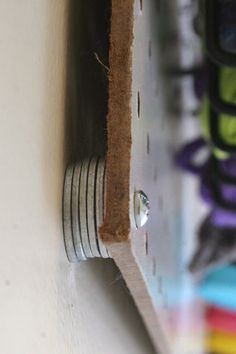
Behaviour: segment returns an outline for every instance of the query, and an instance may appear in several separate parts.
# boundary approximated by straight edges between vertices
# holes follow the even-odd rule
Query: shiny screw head
[[[138,228],[140,228],[144,226],[148,220],[150,209],[150,205],[149,200],[147,196],[144,192],[140,190],[141,191],[136,191],[134,194],[134,216],[137,229]]]

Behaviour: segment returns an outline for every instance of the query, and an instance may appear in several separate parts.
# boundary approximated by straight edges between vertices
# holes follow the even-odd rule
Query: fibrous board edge
[[[106,205],[104,222],[100,229],[100,236],[104,242],[120,242],[128,240],[130,231],[129,208],[130,159],[131,153],[131,101],[132,79],[132,52],[133,30],[133,6],[134,0],[112,0],[111,32],[110,37],[109,72],[109,97],[107,122],[108,144],[108,149],[106,159]]]

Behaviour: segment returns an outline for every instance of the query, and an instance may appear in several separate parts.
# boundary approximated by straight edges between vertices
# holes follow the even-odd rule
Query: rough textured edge
[[[132,75],[131,69],[132,65],[133,20],[133,6],[134,0],[112,0],[111,32],[110,36],[109,95],[107,124],[108,136],[108,149],[106,161],[106,206],[104,222],[100,229],[100,236],[104,242],[120,242],[128,240],[130,231],[129,208],[130,161],[131,155],[131,118],[132,114],[131,109]]]

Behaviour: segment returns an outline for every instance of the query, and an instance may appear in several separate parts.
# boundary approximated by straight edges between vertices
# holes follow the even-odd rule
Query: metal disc
[[[72,232],[76,254],[79,260],[85,260],[87,259],[83,249],[81,232],[80,228],[79,211],[79,190],[80,182],[81,164],[77,164],[75,167],[73,176],[72,189]]]
[[[72,233],[71,216],[71,209],[72,187],[72,182],[74,170],[74,165],[72,165],[67,168],[64,184],[63,203],[63,226],[64,240],[66,252],[69,261],[72,262],[77,262],[78,260],[76,255],[75,248],[73,241]]]
[[[100,253],[99,252],[97,234],[96,226],[95,213],[95,196],[96,180],[97,158],[92,158],[90,162],[88,174],[87,185],[87,227],[90,245],[92,253],[94,257],[101,257]]]
[[[97,235],[100,253],[103,258],[109,258],[109,256],[108,252],[106,248],[102,242],[99,236],[99,228],[102,224],[104,219],[104,185],[105,171],[105,167],[104,160],[100,159],[99,159],[97,171],[96,186],[96,217]]]
[[[84,160],[82,164],[82,165],[79,190],[79,218],[82,243],[85,255],[89,258],[93,258],[94,257],[90,247],[89,236],[87,228],[87,190],[88,172],[90,160]]]

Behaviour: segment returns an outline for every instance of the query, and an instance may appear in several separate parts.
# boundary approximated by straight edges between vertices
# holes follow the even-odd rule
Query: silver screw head
[[[150,209],[150,204],[149,200],[147,196],[144,192],[140,190],[141,191],[136,191],[134,194],[134,215],[136,227],[139,228],[143,227],[146,223],[148,221]]]

